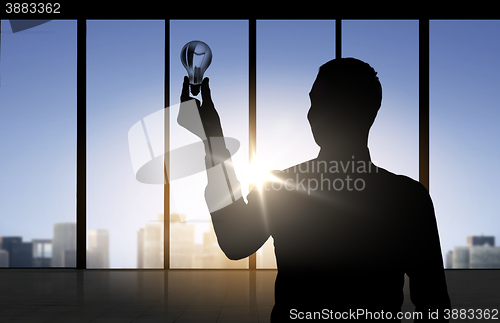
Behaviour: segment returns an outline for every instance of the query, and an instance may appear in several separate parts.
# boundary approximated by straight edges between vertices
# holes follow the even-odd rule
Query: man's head
[[[308,118],[316,141],[322,148],[326,148],[329,143],[340,139],[348,141],[354,137],[363,137],[367,139],[369,130],[381,105],[382,89],[376,72],[369,64],[353,58],[333,59],[321,66],[310,93],[311,107],[308,114]]]

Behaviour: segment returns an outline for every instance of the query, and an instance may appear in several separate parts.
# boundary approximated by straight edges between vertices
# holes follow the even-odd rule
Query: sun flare
[[[260,191],[262,191],[266,182],[270,182],[281,181],[277,177],[273,176],[271,170],[270,172],[264,163],[255,158],[249,167],[248,174],[250,189],[256,188]]]

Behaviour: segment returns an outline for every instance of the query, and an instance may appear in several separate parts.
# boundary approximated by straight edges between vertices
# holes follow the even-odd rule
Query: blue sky
[[[146,116],[163,108],[164,104],[164,21],[87,21],[87,148],[88,155],[87,182],[87,229],[105,229],[109,231],[110,239],[110,266],[118,268],[136,267],[137,251],[137,231],[148,222],[157,221],[159,213],[163,213],[163,186],[143,184],[135,180],[128,144],[128,132],[132,125]]]
[[[26,240],[52,237],[53,223],[75,221],[76,100],[76,21],[55,21],[12,35],[8,21],[2,21],[0,109],[0,146],[2,151],[0,175],[0,236],[21,235]],[[500,178],[498,144],[500,115],[498,111],[500,76],[500,21],[431,21],[431,192],[437,215],[443,252],[464,244],[467,235],[488,234],[500,238],[500,222],[497,182]],[[164,66],[164,21],[88,21],[87,65],[88,139],[88,229],[106,229],[110,231],[111,267],[136,267],[136,231],[163,211],[163,187],[135,181],[126,136],[131,126],[142,118],[163,108]],[[259,159],[270,169],[281,169],[314,157],[319,150],[311,136],[306,116],[310,104],[308,95],[319,66],[334,57],[334,21],[259,21],[257,25],[257,150]],[[378,73],[383,89],[382,107],[372,128],[369,145],[373,160],[383,168],[418,179],[418,21],[343,21],[343,56],[359,58],[371,64]],[[182,46],[193,39],[205,41],[212,48],[213,60],[205,75],[210,78],[213,99],[219,112],[226,136],[236,138],[242,146],[234,156],[238,176],[245,186],[248,155],[248,21],[171,21],[170,26],[170,105],[178,104],[184,69],[178,57]],[[173,212],[187,212],[187,217],[207,219],[208,215],[203,199],[204,173],[173,182]],[[197,139],[173,126],[171,147],[176,148]]]
[[[498,181],[500,177],[500,156],[498,140],[500,136],[500,113],[499,109],[500,95],[498,89],[500,85],[500,61],[500,21],[432,21],[430,27],[433,32],[430,38],[431,80],[431,179],[430,186],[440,227],[442,245],[445,252],[454,246],[465,245],[467,235],[496,235],[496,244],[500,245],[500,207]]]
[[[2,21],[0,109],[0,146],[2,151],[0,177],[0,236],[21,235],[26,240],[52,237],[53,224],[57,222],[75,222],[75,175],[76,135],[76,21],[56,21],[12,35],[8,21]]]

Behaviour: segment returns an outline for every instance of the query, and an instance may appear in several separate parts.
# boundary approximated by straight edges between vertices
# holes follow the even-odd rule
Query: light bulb
[[[189,81],[190,86],[191,84],[191,93],[196,96],[199,92],[201,83],[202,83],[204,73],[209,66],[212,60],[212,53],[210,47],[205,43],[201,41],[191,41],[182,48],[180,57],[183,65],[186,69],[188,73]]]

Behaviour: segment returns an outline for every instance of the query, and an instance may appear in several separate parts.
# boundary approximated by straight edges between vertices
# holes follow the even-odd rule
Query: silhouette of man
[[[417,312],[421,313],[421,321],[444,321],[444,310],[450,307],[443,267],[439,237],[432,201],[426,189],[419,183],[405,176],[393,174],[372,164],[367,146],[368,135],[381,104],[382,90],[377,74],[370,65],[354,58],[333,59],[321,66],[310,93],[311,106],[307,115],[316,142],[321,148],[318,157],[285,170],[272,172],[274,179],[268,182],[259,190],[254,189],[248,196],[248,204],[243,201],[231,162],[229,152],[225,149],[220,121],[211,99],[207,78],[201,85],[203,105],[196,101],[205,135],[199,136],[205,141],[208,182],[206,197],[219,245],[228,258],[236,260],[247,257],[257,251],[269,237],[273,237],[278,270],[275,286],[275,304],[271,317],[271,322],[284,322],[305,319],[353,319],[379,322],[389,318],[399,322],[403,296],[404,274],[409,276],[411,299]],[[188,82],[185,78],[181,99],[182,103],[190,100]],[[190,129],[182,119],[182,106],[178,122]]]

